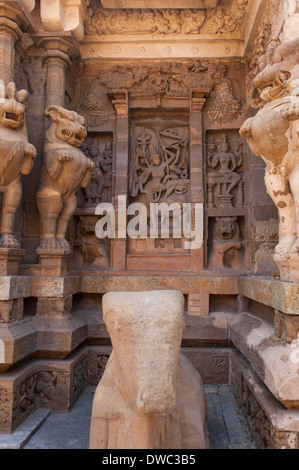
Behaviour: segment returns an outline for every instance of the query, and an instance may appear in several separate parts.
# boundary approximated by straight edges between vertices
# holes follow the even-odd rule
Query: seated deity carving
[[[278,263],[281,258],[289,259],[290,255],[297,255],[299,250],[299,142],[298,138],[299,114],[299,89],[298,85],[299,73],[299,37],[290,42],[281,45],[279,39],[272,39],[269,44],[264,55],[259,58],[259,72],[254,80],[254,85],[259,94],[260,100],[259,104],[260,108],[256,115],[246,120],[240,130],[241,136],[245,136],[251,149],[255,155],[262,157],[266,164],[265,175],[265,182],[267,190],[278,210],[279,220],[279,242],[275,249],[274,261]],[[286,275],[285,280],[293,280]]]
[[[44,149],[44,165],[42,170],[41,183],[36,198],[41,220],[41,239],[39,249],[70,251],[69,244],[65,238],[67,227],[77,205],[76,191],[81,187],[85,187],[89,182],[95,166],[91,159],[87,158],[79,148],[87,135],[84,125],[84,118],[73,111],[70,111],[58,106],[50,106],[45,113],[50,121],[51,125],[46,134]]]
[[[238,185],[240,185],[237,200],[237,205],[242,204],[242,187],[243,183],[242,176],[236,171],[242,164],[242,156],[229,150],[229,145],[226,141],[218,143],[218,145],[214,144],[210,144],[210,151],[207,158],[209,167],[216,170],[213,172],[209,172],[208,176],[209,206],[213,207],[214,205],[219,206],[227,205],[232,206],[232,198],[233,200],[232,190]]]
[[[17,91],[15,83],[11,82],[6,86],[0,80],[0,155],[1,159],[0,168],[0,191],[3,195],[2,202],[1,233],[0,246],[6,248],[20,248],[19,242],[13,234],[14,227],[15,215],[20,203],[22,195],[22,175],[28,175],[33,167],[34,159],[36,155],[36,150],[34,146],[28,142],[27,130],[25,120],[25,115],[26,103],[28,96],[28,92],[24,90]]]

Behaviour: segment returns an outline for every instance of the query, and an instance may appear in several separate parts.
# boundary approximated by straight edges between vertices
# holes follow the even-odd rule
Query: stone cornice
[[[262,0],[234,0],[229,4],[220,0],[216,8],[204,9],[188,9],[185,4],[183,8],[153,9],[123,9],[103,8],[94,0],[86,2],[85,15],[85,35],[79,46],[84,59],[112,58],[127,59],[133,58],[148,59],[170,59],[186,57],[191,58],[202,57],[213,58],[217,57],[238,58],[243,57],[257,17]],[[117,0],[113,5],[122,3]]]

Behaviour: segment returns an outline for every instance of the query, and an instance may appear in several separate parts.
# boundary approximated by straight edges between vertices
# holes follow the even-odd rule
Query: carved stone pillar
[[[42,57],[45,63],[47,72],[46,83],[46,96],[45,105],[46,109],[50,106],[55,105],[65,107],[65,73],[67,69],[71,64],[71,58],[74,54],[74,49],[71,37],[63,38],[53,36],[40,39],[38,42],[38,46],[44,47],[45,51]]]
[[[191,90],[190,117],[189,116],[190,128],[190,180],[192,212],[192,230],[194,230],[195,210],[195,204],[204,203],[203,161],[203,141],[202,118],[202,109],[211,89],[205,88]],[[191,261],[191,271],[199,271],[204,269],[204,248],[203,244],[200,248],[192,250]],[[202,217],[202,223],[204,222]]]
[[[21,24],[27,23],[22,14],[16,6],[14,2],[4,1],[6,2],[0,2],[0,79],[4,81],[6,86],[10,81],[14,81],[15,48],[14,46],[17,39],[21,36],[22,32],[20,28]]]
[[[127,91],[120,90],[109,92],[109,97],[112,98],[112,102],[117,112],[116,133],[115,138],[116,158],[114,184],[114,188],[112,200],[115,210],[115,238],[111,244],[111,268],[117,270],[124,270],[126,267],[126,221],[124,208],[127,204],[128,180],[128,173],[129,155],[128,151],[129,131],[128,100],[128,95]],[[122,207],[118,204],[121,203]]]
[[[72,62],[71,58],[76,55],[76,49],[71,35],[61,33],[61,37],[56,35],[59,33],[53,33],[53,35],[42,36],[38,33],[34,37],[38,47],[43,47],[45,51],[42,56],[46,67],[46,86],[45,107],[46,111],[50,106],[58,106],[65,109],[65,72]],[[69,256],[69,249],[50,249],[44,246],[39,246],[37,250],[40,264],[40,274],[45,275],[65,276],[67,269],[67,264]],[[45,117],[45,130],[50,126],[49,121]],[[45,149],[44,151],[44,159],[45,157]]]
[[[47,51],[44,57],[48,56],[45,61],[47,69],[47,75],[46,98],[46,109],[51,105],[55,105],[63,107],[65,106],[65,71],[69,64],[68,62],[69,60],[68,56],[63,54],[59,51]],[[53,54],[54,56],[49,55]]]

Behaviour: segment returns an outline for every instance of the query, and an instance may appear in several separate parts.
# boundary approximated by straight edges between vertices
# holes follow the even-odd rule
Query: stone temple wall
[[[298,415],[299,397],[297,357],[298,315],[298,279],[285,281],[281,266],[272,260],[279,238],[279,211],[264,187],[265,161],[254,154],[240,130],[246,119],[256,116],[260,106],[254,81],[270,40],[277,37],[282,44],[295,39],[299,12],[297,1],[223,0],[207,2],[210,6],[195,6],[192,0],[184,8],[165,6],[154,9],[115,8],[114,3],[78,1],[76,6],[67,1],[0,1],[0,111],[0,146],[1,207],[0,288],[0,433],[11,432],[38,407],[68,411],[88,383],[98,384],[111,351],[110,339],[102,318],[102,297],[105,292],[177,289],[184,293],[186,326],[181,349],[198,369],[205,383],[229,383],[243,410],[259,447],[298,448]],[[170,232],[166,237],[158,224],[156,236],[133,238],[122,232],[122,202],[128,208],[132,203],[143,204],[147,211],[143,221],[149,236],[151,204],[175,204],[180,210],[187,204],[202,236],[202,242],[189,248],[187,233],[177,238],[175,231],[177,213],[170,216]],[[115,237],[100,239],[95,228],[104,215],[95,209],[102,203],[113,205],[116,217]],[[125,214],[125,225],[132,221],[135,214]]]

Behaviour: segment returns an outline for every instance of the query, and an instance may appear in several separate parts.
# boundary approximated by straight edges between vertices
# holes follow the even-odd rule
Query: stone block
[[[226,348],[193,347],[192,347],[182,347],[181,351],[193,364],[196,369],[199,373],[202,379],[205,384],[215,384],[228,383],[229,379],[230,349]]]
[[[299,309],[299,283],[293,282],[283,282],[279,280],[264,276],[254,276],[250,275],[245,277],[242,276],[238,278],[238,282],[239,294],[251,299],[279,310],[285,313],[298,315]]]
[[[18,366],[11,370],[0,375],[0,402],[1,406],[0,425],[0,433],[10,433],[16,429],[20,424],[38,408],[46,408],[58,412],[66,412],[71,408],[86,386],[88,378],[88,348],[81,348],[64,361],[38,360],[31,361],[22,366]]]
[[[186,327],[183,337],[183,341],[182,342],[183,346],[226,346],[228,343],[228,320],[230,315],[223,312],[216,312],[218,313],[213,313],[208,317],[199,317],[191,315],[185,315]]]
[[[243,313],[236,316],[230,324],[230,339],[237,350],[241,352],[248,362],[252,369],[272,393],[275,398],[279,401],[287,408],[297,408],[299,405],[299,370],[298,365],[299,349],[298,340],[293,341],[291,344],[287,344],[274,334],[274,327],[260,318],[247,313]]]
[[[25,250],[20,249],[0,248],[0,276],[6,275],[10,276],[14,276],[19,274],[19,265],[21,258],[25,255]]]
[[[287,409],[278,401],[264,384],[252,370],[250,365],[240,353],[233,351],[231,355],[230,381],[229,383],[238,403],[246,418],[248,426],[253,436],[258,447],[266,449],[298,449],[299,445],[299,413],[298,409],[294,410]]]
[[[85,321],[72,317],[57,318],[53,317],[37,317],[35,320],[35,326],[37,331],[36,350],[36,355],[40,357],[50,357],[60,359],[64,359],[86,339],[87,335],[87,327]]]
[[[191,315],[201,317],[208,317],[209,315],[209,294],[189,294],[188,297],[188,314]]]
[[[0,326],[0,371],[5,371],[21,360],[26,358],[34,353],[36,348],[36,328],[33,319],[23,320],[19,322],[11,323],[1,323]]]
[[[0,323],[7,323],[15,321],[19,321],[22,319],[23,315],[23,298],[18,298],[20,299],[4,300],[0,300]]]
[[[38,248],[37,253],[39,257],[40,267],[40,275],[45,276],[64,276],[67,271],[68,262],[69,258],[69,252],[62,252],[60,253],[55,250],[44,249]]]

